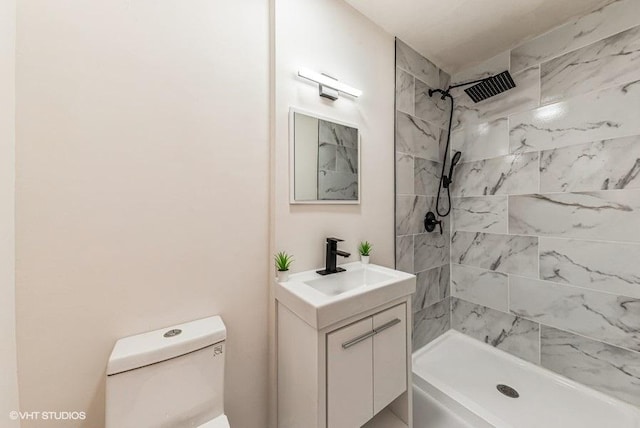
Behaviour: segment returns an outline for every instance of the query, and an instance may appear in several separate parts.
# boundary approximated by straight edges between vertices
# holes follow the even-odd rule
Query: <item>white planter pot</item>
[[[278,282],[287,282],[289,279],[289,272],[288,270],[286,271],[277,271],[277,276]]]
[[[369,260],[370,256],[365,256],[361,255],[361,263],[367,265],[365,264],[369,264]]]

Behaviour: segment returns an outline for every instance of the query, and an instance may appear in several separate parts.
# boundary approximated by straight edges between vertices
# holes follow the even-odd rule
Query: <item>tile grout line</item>
[[[557,327],[544,324],[540,324],[548,328],[556,330],[584,339],[588,341],[596,342],[603,345],[623,350],[634,354],[638,354],[640,359],[640,350],[636,350],[624,347],[625,346],[615,345],[602,340],[587,336],[581,333],[579,333],[562,328]]]
[[[542,362],[541,358],[542,354],[542,345],[541,338],[542,324],[540,323],[538,323],[538,363],[541,367],[542,366]]]

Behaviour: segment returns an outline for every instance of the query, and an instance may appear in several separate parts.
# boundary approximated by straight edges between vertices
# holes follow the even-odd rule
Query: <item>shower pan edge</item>
[[[432,428],[447,427],[456,428],[477,427],[516,428],[600,428],[604,426],[615,426],[619,428],[640,428],[640,409],[507,353],[454,330],[450,330],[429,344],[413,353],[414,428]],[[449,415],[438,414],[435,418],[465,421],[457,424],[439,425],[439,420],[431,420],[428,412],[421,411],[423,406],[444,408]],[[501,383],[518,391],[520,397],[512,398],[504,395],[496,388]]]

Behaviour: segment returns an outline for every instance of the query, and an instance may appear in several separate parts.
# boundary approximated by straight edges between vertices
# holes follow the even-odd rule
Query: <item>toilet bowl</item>
[[[217,428],[230,428],[229,422],[224,413],[223,403],[226,329],[220,316],[215,316],[120,339],[116,343],[110,356],[107,369],[105,427],[110,428],[170,427]]]

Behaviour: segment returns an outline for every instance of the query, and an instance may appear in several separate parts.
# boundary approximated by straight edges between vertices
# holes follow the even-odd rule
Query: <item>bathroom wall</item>
[[[4,333],[0,345],[0,416],[0,425],[9,428],[19,427],[19,421],[14,421],[9,418],[9,412],[18,410],[18,392],[16,358],[15,315],[15,223],[14,219],[15,199],[14,193],[15,161],[15,0],[0,0],[0,7],[0,296],[0,330]]]
[[[274,125],[272,170],[274,178],[272,200],[273,226],[272,251],[286,251],[294,255],[293,272],[316,268],[324,265],[326,237],[334,236],[344,239],[338,247],[353,254],[347,259],[339,258],[338,263],[360,260],[356,248],[360,241],[367,240],[373,244],[372,262],[387,266],[393,266],[393,128],[393,54],[394,38],[341,0],[273,0],[274,90]],[[330,118],[358,125],[361,136],[361,203],[357,205],[289,205],[289,107],[295,107]],[[318,85],[297,77],[297,71],[302,67],[329,74],[363,91],[363,95],[358,98],[343,96],[333,102],[318,96]]]
[[[457,169],[452,190],[455,196],[451,242],[452,327],[508,352],[631,403],[640,406],[640,178],[640,1],[619,0],[452,77],[454,83],[509,69],[518,87],[475,105],[462,91],[457,91],[452,150],[462,150],[462,163]]]
[[[263,428],[267,419],[267,343],[268,273],[271,262],[268,250],[269,126],[269,11],[267,1],[140,1],[113,0],[100,2],[35,0],[19,3],[17,14],[17,299],[18,359],[21,407],[24,411],[61,410],[87,412],[87,421],[46,422],[48,427],[103,427],[105,367],[117,338],[220,313],[228,327],[225,408],[233,427]],[[40,427],[43,423],[29,420],[24,427]]]
[[[418,349],[450,328],[449,267],[449,245],[450,239],[448,218],[444,223],[442,232],[426,233],[423,222],[427,211],[435,211],[435,201],[437,194],[450,108],[448,100],[444,101],[439,97],[430,98],[427,90],[446,87],[449,82],[449,76],[398,38],[396,44],[396,122],[395,126],[396,202],[395,230],[396,234],[396,269],[417,274],[417,289],[413,299],[413,347]],[[440,197],[440,212],[446,211],[448,207],[446,197]]]
[[[351,253],[351,258],[338,258],[338,263],[360,260],[356,249],[360,241],[367,240],[373,244],[371,262],[390,267],[394,265],[393,244],[394,191],[393,186],[393,91],[394,67],[393,62],[394,38],[341,0],[271,0],[272,133],[271,158],[271,253],[286,251],[294,256],[292,271],[297,272],[324,266],[326,238],[333,236],[345,239],[338,247]],[[289,157],[289,110],[291,106],[343,122],[357,124],[361,136],[360,205],[290,205],[289,200],[290,178]],[[318,96],[318,85],[297,77],[297,71],[302,67],[329,74],[363,91],[359,98],[344,96],[333,102]],[[276,426],[276,385],[275,356],[271,354],[270,425]],[[271,305],[270,322],[271,341],[274,346],[274,305]],[[276,276],[272,266],[271,277]]]

